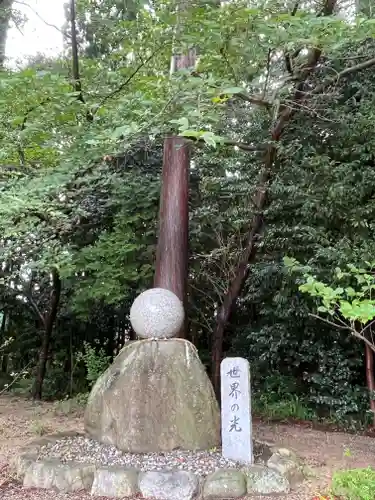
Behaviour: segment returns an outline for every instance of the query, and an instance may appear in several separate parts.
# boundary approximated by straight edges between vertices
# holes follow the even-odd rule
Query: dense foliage
[[[363,420],[368,404],[362,343],[309,315],[314,308],[313,300],[299,291],[299,281],[283,264],[286,255],[310,267],[325,281],[332,282],[335,268],[373,260],[375,248],[375,133],[374,20],[364,6],[355,18],[352,3],[331,0],[295,2],[274,0],[234,1],[226,4],[191,2],[181,14],[173,1],[133,2],[76,0],[76,12],[66,8],[65,53],[53,60],[30,60],[22,70],[1,70],[0,129],[1,138],[0,217],[2,271],[0,281],[2,364],[3,378],[15,388],[28,388],[41,376],[45,398],[87,391],[96,375],[132,335],[127,312],[137,293],[152,285],[164,136],[172,131],[191,140],[190,209],[189,336],[208,365],[223,306],[229,303],[224,323],[223,354],[243,355],[251,361],[256,411],[299,418],[360,416]],[[169,75],[171,52],[185,52],[193,47],[200,51],[195,67]],[[226,299],[242,272],[233,300]],[[74,26],[79,44],[74,48]],[[47,370],[43,373],[43,347]],[[34,397],[42,391],[34,386]]]

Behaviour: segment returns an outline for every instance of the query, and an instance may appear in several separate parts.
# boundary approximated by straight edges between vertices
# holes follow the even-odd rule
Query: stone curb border
[[[20,454],[12,460],[11,467],[15,470],[17,478],[22,481],[25,488],[55,489],[64,492],[91,490],[91,495],[118,498],[140,494],[145,498],[169,500],[206,500],[240,498],[247,494],[251,495],[284,494],[304,480],[303,467],[295,454],[287,449],[270,446],[271,456],[265,465],[253,465],[240,470],[232,469],[219,469],[205,477],[201,477],[192,472],[180,470],[151,471],[145,472],[119,466],[105,466],[72,462],[63,463],[56,459],[45,459],[38,461],[37,458],[41,447],[67,437],[85,436],[77,432],[64,432],[47,436],[35,440],[21,449]]]

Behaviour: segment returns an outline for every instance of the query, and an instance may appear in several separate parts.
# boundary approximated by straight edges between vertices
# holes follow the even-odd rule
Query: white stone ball
[[[130,310],[130,321],[133,328],[137,335],[142,338],[169,338],[175,336],[180,330],[184,321],[184,309],[181,300],[172,292],[168,290],[160,288],[152,288],[139,295],[134,301]]]

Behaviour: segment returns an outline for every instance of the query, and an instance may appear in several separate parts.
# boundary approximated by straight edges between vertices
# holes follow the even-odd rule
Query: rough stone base
[[[45,460],[41,462],[33,462],[26,470],[23,482],[24,487],[29,488],[52,489],[56,489],[63,492],[71,492],[86,489],[91,489],[93,483],[95,471],[95,466],[91,465],[73,463],[63,464],[55,460]]]
[[[139,493],[138,482],[138,472],[135,470],[128,470],[117,467],[101,467],[96,470],[91,490],[91,495],[115,498],[119,498],[131,496]]]
[[[219,470],[206,477],[203,489],[203,499],[223,499],[243,497],[247,492],[246,476],[242,472],[235,470]]]
[[[241,498],[245,495],[274,495],[287,493],[303,479],[302,466],[295,454],[289,450],[282,448],[271,449],[271,455],[266,464],[246,467],[240,470],[230,469],[220,469],[204,478],[191,472],[178,470],[141,472],[134,469],[128,469],[117,466],[104,466],[72,462],[64,463],[54,459],[38,460],[39,447],[72,434],[65,433],[39,439],[24,448],[21,453],[12,463],[18,477],[27,488],[54,489],[65,492],[81,490],[89,490],[93,496],[101,496],[111,498],[119,498],[138,495],[155,500],[213,500]]]
[[[256,465],[249,467],[246,472],[247,478],[247,491],[249,494],[262,495],[277,494],[288,493],[290,490],[290,483],[286,477],[265,466]]]
[[[161,472],[151,471],[140,474],[139,488],[143,498],[152,498],[166,500],[191,500],[195,498],[199,490],[199,477],[192,473],[185,471],[175,471]]]

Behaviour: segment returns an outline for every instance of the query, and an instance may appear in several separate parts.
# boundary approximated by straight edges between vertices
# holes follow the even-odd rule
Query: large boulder
[[[170,339],[166,340],[144,340],[132,342],[125,346],[108,369],[97,381],[90,395],[85,414],[85,429],[90,436],[102,443],[113,445],[122,451],[138,453],[169,451],[176,449],[195,450],[214,448],[220,444],[220,413],[213,389],[196,349],[190,342],[182,339]]]

